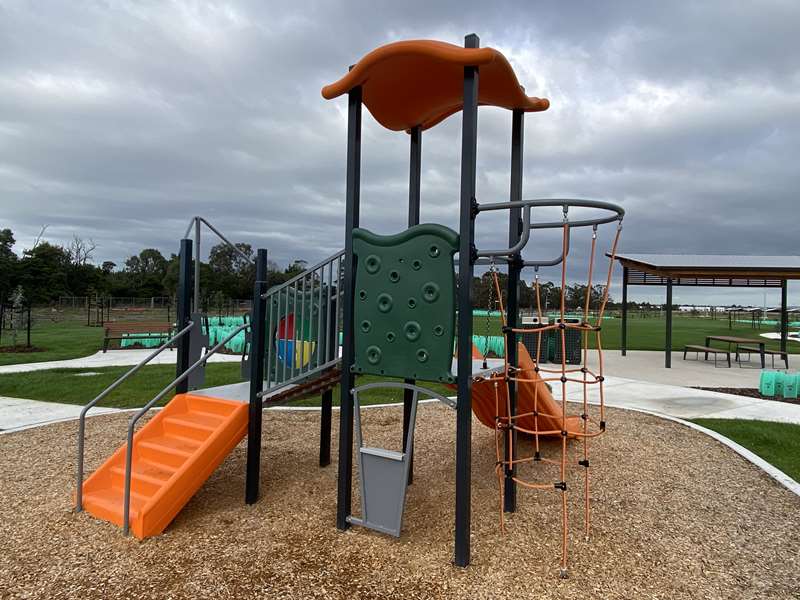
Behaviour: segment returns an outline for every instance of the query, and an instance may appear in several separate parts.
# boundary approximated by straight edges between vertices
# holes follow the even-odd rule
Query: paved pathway
[[[24,429],[47,423],[76,419],[82,407],[78,405],[47,402],[7,397],[0,397],[0,433],[12,430]],[[92,410],[91,415],[115,412],[120,409],[98,407]]]
[[[132,350],[111,350],[106,353],[99,351],[95,354],[85,357],[74,359],[10,365],[0,365],[0,374],[26,372],[58,368],[97,368],[117,366],[132,366],[137,364],[150,354],[153,350],[139,349]],[[165,350],[148,364],[175,364],[177,352],[173,350]],[[212,363],[223,362],[241,362],[241,355],[216,354],[211,356],[208,362]]]

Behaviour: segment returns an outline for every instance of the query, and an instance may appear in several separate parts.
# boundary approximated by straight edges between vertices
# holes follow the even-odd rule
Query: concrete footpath
[[[63,421],[77,419],[82,408],[78,405],[57,403],[6,397],[0,397],[0,433],[30,428],[35,426]],[[99,407],[92,410],[90,414],[95,415],[116,412],[120,409]]]
[[[132,350],[111,350],[105,353],[101,351],[89,356],[75,359],[8,365],[0,365],[0,374],[11,373],[18,373],[59,368],[96,368],[120,366],[133,366],[145,359],[153,351],[145,349],[136,349]],[[148,364],[152,365],[175,364],[177,353],[173,350],[165,350]],[[241,362],[241,355],[217,354],[210,357],[208,363]]]

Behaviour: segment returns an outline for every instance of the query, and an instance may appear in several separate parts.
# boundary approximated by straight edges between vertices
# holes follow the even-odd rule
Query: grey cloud
[[[435,37],[457,43],[471,30],[508,55],[528,93],[552,98],[550,111],[526,116],[525,196],[577,196],[619,200],[628,210],[622,247],[639,251],[797,254],[795,219],[800,178],[795,164],[800,141],[800,44],[794,30],[800,15],[796,2],[731,3],[555,2],[360,2],[50,2],[0,2],[0,223],[16,230],[20,251],[47,222],[52,241],[67,241],[75,233],[98,241],[97,258],[119,261],[146,245],[172,252],[191,215],[204,214],[233,238],[268,247],[276,260],[319,259],[342,245],[345,144],[344,103],[322,101],[319,91],[368,50],[394,39]],[[384,131],[364,115],[362,224],[386,233],[403,227],[408,150],[406,135]],[[456,226],[461,119],[455,115],[424,136],[422,218]],[[481,109],[478,192],[482,201],[508,197],[510,116],[502,110]],[[479,225],[479,243],[496,247],[503,242],[507,227],[501,218],[485,218]],[[586,267],[586,243],[574,251],[576,274]],[[530,254],[550,254],[557,242],[545,238]]]

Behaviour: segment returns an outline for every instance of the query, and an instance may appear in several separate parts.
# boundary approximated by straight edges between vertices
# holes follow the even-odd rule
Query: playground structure
[[[601,353],[600,330],[624,210],[607,202],[565,199],[522,199],[524,114],[548,109],[548,100],[526,96],[506,58],[493,48],[479,48],[478,36],[468,35],[464,48],[435,41],[396,42],[367,54],[342,79],[322,89],[325,99],[348,96],[345,248],[277,287],[266,289],[267,250],[258,249],[252,314],[212,345],[203,329],[199,292],[200,228],[204,223],[225,242],[234,246],[205,220],[195,216],[185,236],[194,228],[195,240],[182,239],[175,334],[83,408],[79,422],[76,508],[117,524],[141,538],[160,534],[231,449],[247,434],[246,503],[256,502],[259,497],[263,408],[314,393],[321,393],[320,467],[330,464],[332,388],[338,383],[343,389],[339,425],[337,527],[363,526],[394,535],[400,535],[406,488],[413,480],[413,437],[420,394],[435,398],[456,411],[455,565],[465,567],[470,561],[472,413],[495,432],[498,446],[497,468],[503,512],[516,511],[518,486],[560,491],[562,516],[561,575],[567,576],[567,451],[569,439],[582,440],[587,536],[589,531],[589,440],[605,431],[602,363],[597,375],[586,368],[590,335]],[[394,235],[378,235],[359,227],[362,104],[385,128],[410,134],[409,228]],[[108,394],[172,344],[177,348],[176,378],[130,419],[126,443],[84,482],[83,451],[86,413]],[[561,266],[563,291],[573,229],[590,228],[593,235],[583,318],[571,323],[562,298],[559,316],[552,324],[529,327],[519,325],[518,290],[522,269],[535,268],[537,289],[539,268]],[[420,224],[421,133],[461,110],[462,114],[461,178],[458,233],[440,224]],[[481,204],[476,200],[477,106],[494,105],[512,111],[511,185],[509,201]],[[491,267],[504,325],[504,357],[491,366],[476,356],[473,345],[471,284],[476,265]],[[402,443],[400,452],[367,446],[362,432],[359,396],[382,386],[404,390]],[[208,359],[243,331],[246,336],[242,383],[203,389],[203,370]],[[603,301],[592,324],[589,317],[597,228],[617,222]],[[481,250],[474,245],[477,216],[508,210],[508,248]],[[518,336],[552,332],[560,335],[560,366],[545,370],[518,342]],[[560,230],[562,247],[555,257],[527,259],[522,256],[536,230]],[[558,465],[558,475],[547,483],[526,481],[517,474],[521,462]],[[561,436],[561,459],[553,462],[538,455],[539,436]],[[567,368],[567,334],[582,336],[583,365]],[[581,413],[568,414],[567,382],[583,385]],[[352,514],[354,441],[360,476],[361,515]],[[601,387],[599,421],[590,418],[586,392],[589,384]],[[447,398],[420,385],[427,380],[455,386],[458,400]],[[533,436],[537,453],[531,457],[518,456],[517,433]],[[137,431],[137,423],[174,389],[176,394],[160,413]],[[356,386],[355,377],[361,373],[401,379]],[[508,268],[505,306],[495,271],[498,264]],[[560,383],[560,402],[548,391],[548,382]],[[550,211],[560,211],[556,220],[533,219]]]

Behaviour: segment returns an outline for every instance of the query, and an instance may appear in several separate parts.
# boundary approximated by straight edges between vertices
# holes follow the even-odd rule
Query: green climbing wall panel
[[[353,244],[357,264],[355,278],[355,351],[354,372],[441,382],[454,382],[451,369],[455,329],[455,275],[453,257],[458,248],[458,234],[445,226],[424,223],[392,236],[376,235],[364,229],[354,229]]]

